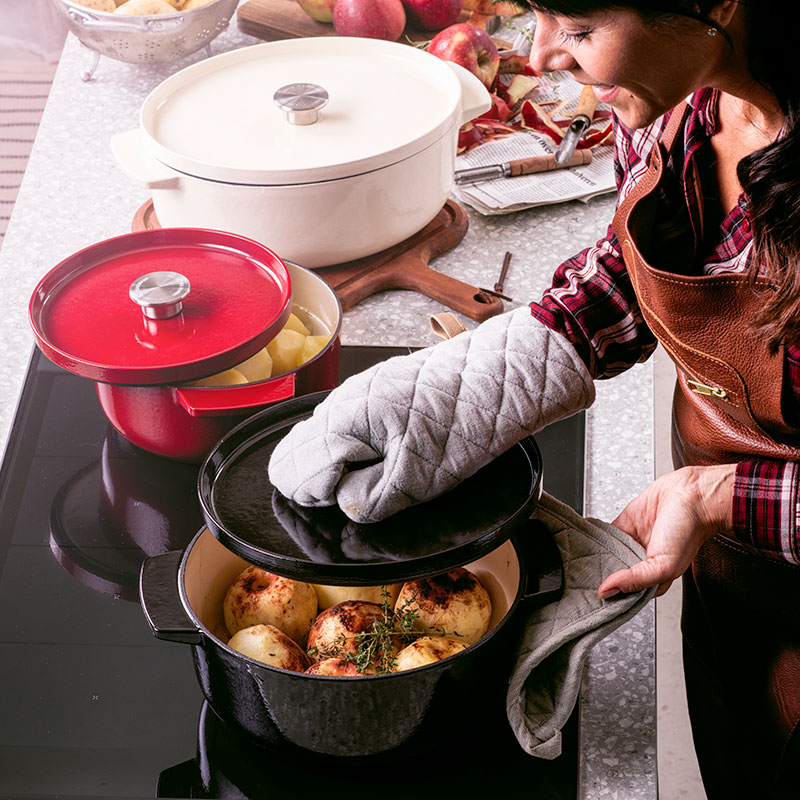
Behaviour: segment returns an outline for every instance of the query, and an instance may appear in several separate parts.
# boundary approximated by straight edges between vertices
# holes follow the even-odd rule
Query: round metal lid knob
[[[185,276],[179,273],[170,271],[160,271],[146,274],[136,279],[130,286],[129,295],[132,300],[142,307],[143,314],[149,319],[158,320],[168,319],[179,314],[182,309],[182,302],[190,292],[190,282]]]
[[[282,87],[275,92],[273,96],[274,102],[282,111],[286,120],[295,125],[306,125],[315,123],[319,118],[319,112],[328,102],[329,96],[327,91],[321,86],[310,83],[294,83]]]

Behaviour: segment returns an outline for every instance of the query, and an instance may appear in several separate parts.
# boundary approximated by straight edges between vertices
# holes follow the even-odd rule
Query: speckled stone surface
[[[141,67],[102,59],[92,82],[83,82],[80,75],[90,65],[91,55],[69,36],[0,256],[0,365],[4,378],[0,386],[0,444],[4,449],[33,341],[27,318],[27,304],[38,279],[63,258],[102,239],[128,232],[136,210],[150,198],[115,165],[109,146],[110,136],[137,127],[139,107],[147,92],[176,70],[202,58],[201,54],[168,66]],[[652,603],[641,613],[594,649],[583,683],[580,722],[580,798],[643,800],[656,797],[655,658],[654,612]],[[497,278],[505,251],[514,253],[505,291],[521,303],[538,297],[558,262],[603,235],[613,213],[614,199],[608,195],[585,204],[572,203],[487,219],[469,210],[470,229],[461,244],[434,261],[435,268],[476,286],[491,286]],[[596,405],[588,412],[586,514],[611,521],[630,498],[643,489],[653,476],[652,439],[652,369],[647,363],[610,382],[599,384]],[[438,303],[409,291],[392,291],[367,299],[344,315],[343,343],[425,345],[437,342],[429,327],[430,315],[446,309]],[[232,27],[211,45],[215,53],[257,42]],[[464,318],[467,329],[476,324]]]

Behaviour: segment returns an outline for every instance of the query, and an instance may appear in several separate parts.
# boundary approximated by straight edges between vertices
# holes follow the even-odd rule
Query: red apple
[[[489,89],[495,80],[499,66],[499,55],[497,47],[489,34],[484,30],[467,23],[457,23],[446,28],[438,33],[429,44],[427,51],[444,60],[456,63],[473,73]]]
[[[402,0],[409,23],[414,29],[426,31],[439,31],[456,22],[463,8],[464,0]]]
[[[297,0],[298,4],[311,18],[321,22],[331,23],[333,16],[333,9],[337,0]]]
[[[401,0],[337,0],[333,13],[333,25],[337,34],[344,36],[363,37],[396,41],[403,33],[406,23],[406,14]]]

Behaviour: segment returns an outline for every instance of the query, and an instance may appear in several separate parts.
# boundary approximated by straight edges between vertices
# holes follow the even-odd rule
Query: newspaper
[[[596,196],[615,191],[616,187],[613,163],[613,145],[600,145],[592,149],[593,160],[589,165],[522,176],[454,186],[451,192],[456,200],[470,206],[485,215],[504,214],[532,207],[576,200],[586,201]],[[553,155],[557,145],[547,136],[531,131],[522,131],[500,139],[495,139],[457,156],[455,169],[460,169],[504,163],[516,159],[542,155]],[[539,85],[528,97],[537,103],[563,102],[562,114],[568,115],[577,104],[582,86],[573,80],[567,72],[555,72],[539,77]]]

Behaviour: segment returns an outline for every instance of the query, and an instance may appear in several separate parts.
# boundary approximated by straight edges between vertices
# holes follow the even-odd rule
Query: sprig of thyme
[[[365,673],[370,669],[379,674],[394,671],[397,662],[396,653],[399,644],[406,645],[420,637],[430,634],[418,627],[419,613],[414,609],[409,607],[415,597],[410,598],[400,609],[392,609],[390,604],[391,594],[384,585],[381,589],[381,614],[375,618],[367,630],[359,632],[350,637],[340,634],[331,642],[320,647],[309,648],[308,654],[313,657],[320,656],[324,658],[339,658],[343,661],[353,663],[358,673]],[[355,654],[347,648],[349,640],[354,641],[356,648]],[[439,635],[447,635],[443,629]]]

